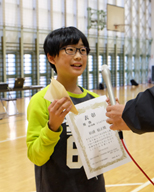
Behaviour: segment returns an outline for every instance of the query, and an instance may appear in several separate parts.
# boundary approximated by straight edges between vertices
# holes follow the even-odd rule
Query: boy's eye
[[[83,53],[86,52],[86,48],[82,48],[79,50]]]
[[[69,47],[70,48],[65,49],[69,52],[74,52],[74,49]]]

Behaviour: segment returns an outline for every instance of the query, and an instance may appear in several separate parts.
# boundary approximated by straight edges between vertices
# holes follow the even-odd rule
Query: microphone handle
[[[116,103],[113,91],[111,83],[107,83],[106,85],[107,87],[110,100],[111,105],[115,105]],[[118,130],[118,134],[120,139],[123,139],[123,132],[120,130]],[[108,81],[107,80],[107,82],[108,82]]]
[[[113,91],[111,83],[110,84],[108,80],[106,83],[106,84],[108,92],[111,105],[115,105],[116,103]]]

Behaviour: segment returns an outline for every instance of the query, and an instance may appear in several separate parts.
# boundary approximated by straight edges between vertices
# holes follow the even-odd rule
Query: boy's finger
[[[57,111],[66,101],[69,101],[69,98],[65,97],[63,97],[63,98],[56,101],[55,106],[54,106]]]
[[[62,113],[66,110],[71,106],[72,107],[71,101],[69,100],[65,102],[59,107],[59,110],[58,108],[59,113]]]
[[[70,109],[71,111],[72,106],[71,104],[68,108],[67,106],[67,109],[63,110],[64,111],[60,114],[65,117],[67,114],[68,112],[69,114]]]

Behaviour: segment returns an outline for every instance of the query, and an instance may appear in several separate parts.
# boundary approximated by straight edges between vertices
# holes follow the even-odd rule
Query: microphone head
[[[104,64],[103,66],[102,64],[102,75],[105,82],[107,81],[106,78],[110,78],[111,75],[110,72],[108,65]]]
[[[108,69],[109,71],[109,69],[108,65],[104,64],[102,66],[102,71],[106,69]]]

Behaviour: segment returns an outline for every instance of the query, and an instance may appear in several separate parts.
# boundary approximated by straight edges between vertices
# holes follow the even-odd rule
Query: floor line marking
[[[2,143],[15,140],[26,137],[26,135],[22,136],[20,136],[12,139],[8,139],[0,141],[0,143]]]
[[[127,183],[123,184],[116,184],[104,185],[107,187],[114,187],[123,186],[127,186],[138,185],[142,185],[144,183]]]
[[[130,192],[137,192],[144,188],[150,184],[152,183],[149,181],[147,181],[147,182],[138,187],[132,191]],[[153,181],[154,181],[154,178],[150,179]]]

